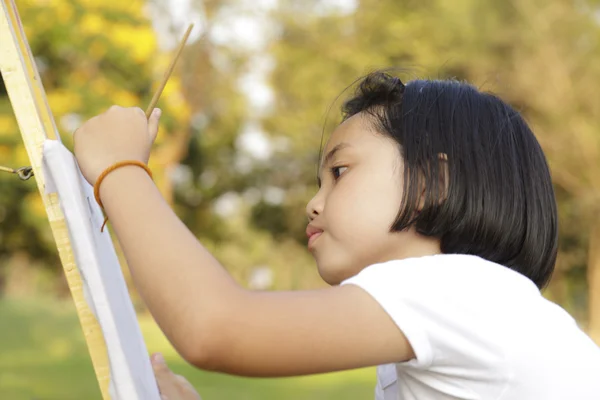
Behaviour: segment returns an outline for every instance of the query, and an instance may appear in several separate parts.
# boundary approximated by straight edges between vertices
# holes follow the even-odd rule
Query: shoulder
[[[534,283],[517,272],[475,256],[454,254],[456,255],[440,255],[391,261],[369,266],[355,276],[343,282],[343,285],[353,284],[360,287],[372,296],[409,340],[415,352],[417,360],[414,365],[422,369],[434,365],[437,357],[445,358],[450,357],[465,364],[478,363],[477,354],[493,353],[494,369],[503,360],[506,341],[502,336],[503,328],[524,303],[537,303],[541,295]]]
[[[521,293],[536,296],[540,295],[539,290],[531,280],[515,271],[501,265],[476,256],[460,254],[443,254],[398,260],[394,260],[369,266],[353,277],[346,280],[341,284],[355,284],[369,290],[383,290],[387,288],[410,293],[417,291],[421,291],[440,293],[451,292],[454,296],[467,295],[492,294],[489,292],[501,291],[510,287],[512,291],[516,290]]]

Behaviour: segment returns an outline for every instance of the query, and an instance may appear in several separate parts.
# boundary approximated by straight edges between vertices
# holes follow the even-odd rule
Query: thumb
[[[159,121],[162,113],[161,109],[157,108],[155,108],[151,114],[149,119],[148,122],[148,131],[150,142],[153,143],[156,139],[158,133],[159,127]]]
[[[161,353],[154,353],[151,358],[151,362],[161,397],[161,400],[171,400],[171,397],[176,400],[178,391],[174,383],[176,378],[167,365],[164,358]]]
[[[154,371],[156,375],[159,375],[172,374],[172,373],[168,367],[164,358],[162,354],[160,353],[156,353],[152,355],[151,359],[151,363]]]

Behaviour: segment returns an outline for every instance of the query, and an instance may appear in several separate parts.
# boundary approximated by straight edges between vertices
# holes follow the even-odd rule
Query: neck
[[[423,236],[415,232],[412,229],[407,232],[403,232],[400,237],[401,245],[397,247],[397,251],[394,252],[389,259],[401,259],[414,258],[435,255],[442,254],[440,240],[437,238]]]

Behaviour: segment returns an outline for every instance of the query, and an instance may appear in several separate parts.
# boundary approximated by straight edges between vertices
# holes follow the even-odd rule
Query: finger
[[[154,370],[159,373],[171,373],[170,369],[169,369],[163,356],[161,353],[156,353],[152,355],[151,359],[151,363]]]
[[[174,395],[179,392],[176,383],[177,381],[174,374],[168,367],[161,353],[157,353],[151,356],[151,362],[154,372],[156,380],[162,400],[168,399],[172,395]]]
[[[105,114],[109,113],[113,113],[119,111],[123,109],[124,108],[118,105],[114,104],[115,105],[111,105],[104,113]]]
[[[162,382],[171,382],[175,381],[175,376],[173,372],[169,369],[164,358],[161,353],[157,353],[151,356],[151,361],[152,367],[154,371],[156,377],[160,384]]]
[[[158,133],[159,127],[159,123],[162,112],[160,108],[155,108],[151,114],[151,115],[148,121],[148,131],[150,142],[153,143],[156,139]]]
[[[146,119],[146,116],[144,111],[139,107],[133,107],[134,111],[139,115],[137,116],[144,117],[142,118]]]

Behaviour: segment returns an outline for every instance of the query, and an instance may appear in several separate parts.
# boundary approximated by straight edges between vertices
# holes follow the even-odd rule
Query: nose
[[[324,204],[324,199],[323,201],[320,189],[315,195],[308,203],[306,207],[306,213],[310,222],[322,213]]]

